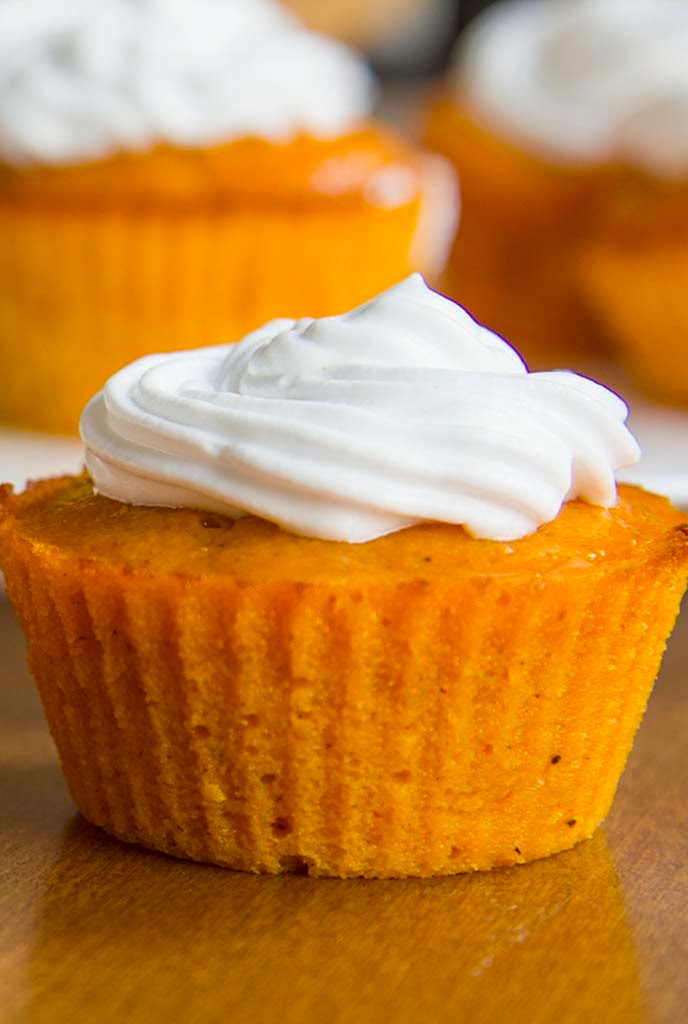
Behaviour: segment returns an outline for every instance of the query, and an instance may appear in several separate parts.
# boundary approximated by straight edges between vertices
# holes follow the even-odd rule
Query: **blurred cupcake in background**
[[[670,306],[688,279],[688,59],[688,6],[679,0],[518,0],[499,3],[475,20],[461,41],[447,85],[431,106],[426,136],[433,147],[446,154],[460,171],[465,210],[444,286],[478,316],[519,344],[536,363],[547,351],[581,356],[613,338],[629,353],[641,377],[662,375],[663,353],[677,345],[688,353],[688,321],[667,320],[663,291]],[[656,330],[672,334],[666,349]],[[682,387],[688,393],[688,369]]]
[[[395,34],[402,25],[429,5],[432,0],[329,0],[325,3],[321,0],[283,0],[283,4],[289,8],[310,27],[317,31],[331,34],[353,45],[367,46],[376,44],[391,34]]]
[[[586,299],[604,326],[622,361],[640,385],[656,399],[688,405],[688,187],[688,5],[678,0],[636,0],[624,7],[625,22],[619,5],[617,29],[625,47],[628,83],[630,92],[628,112],[619,125],[618,144],[628,166],[622,185],[609,198],[602,221],[581,260],[581,279]]]
[[[229,342],[277,313],[320,315],[339,312],[416,268],[433,278],[441,268],[454,228],[457,205],[454,174],[443,160],[419,152],[370,118],[373,88],[366,65],[339,44],[302,28],[280,5],[264,0],[64,0],[0,0],[0,359],[6,371],[0,391],[0,420],[15,426],[74,432],[84,400],[117,368],[145,352],[192,347],[200,339]]]

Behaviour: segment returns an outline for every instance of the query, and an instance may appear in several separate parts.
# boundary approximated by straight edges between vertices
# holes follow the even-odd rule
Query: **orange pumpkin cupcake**
[[[589,238],[590,224],[610,177],[609,170],[585,170],[554,165],[536,154],[521,150],[508,139],[491,133],[467,105],[442,90],[431,103],[424,140],[432,148],[447,157],[461,173],[462,218],[440,287],[479,318],[519,346],[530,361],[543,367],[555,359],[584,359],[604,345],[604,335],[582,298],[578,270],[579,250]]]
[[[75,432],[81,407],[109,374],[149,350],[170,351],[203,341],[230,342],[285,308],[295,315],[337,313],[417,267],[432,275],[441,268],[456,217],[455,178],[441,160],[421,154],[370,119],[371,82],[362,62],[340,45],[303,29],[269,0],[204,0],[203,4],[101,3],[96,10],[74,0],[55,9],[43,0],[0,11],[0,358],[7,371],[0,392],[0,420],[18,426]]]
[[[641,219],[651,220],[658,194],[666,199],[666,183],[681,182],[671,201],[677,217],[685,203],[688,157],[684,127],[688,88],[685,56],[688,34],[686,7],[675,0],[521,0],[496,4],[474,22],[461,44],[448,85],[431,105],[426,135],[429,145],[448,156],[461,173],[464,214],[443,286],[480,318],[506,335],[539,364],[549,356],[574,358],[607,346],[618,336],[620,347],[637,352],[636,332],[619,328],[630,319],[645,324],[650,313],[641,271],[634,274],[627,248],[617,245],[610,209],[625,208],[639,200],[638,177],[646,181]],[[658,251],[649,244],[636,252],[638,269],[648,266],[647,280],[661,277],[685,238],[665,223]],[[669,301],[682,270],[679,258],[666,286]],[[591,243],[598,243],[586,272]],[[663,363],[656,346],[651,362]]]
[[[609,206],[604,221],[581,255],[578,279],[587,302],[607,332],[612,349],[643,390],[661,401],[688,406],[688,314],[685,309],[688,292],[688,180],[660,181],[649,176],[639,174],[626,182],[625,188]]]
[[[638,457],[620,399],[599,385],[570,373],[529,374],[514,350],[414,277],[349,314],[324,320],[276,321],[235,345],[144,359],[116,375],[86,409],[82,423],[91,475],[43,482],[16,497],[6,494],[0,529],[0,559],[29,643],[29,657],[75,801],[85,816],[117,836],[174,854],[251,871],[305,870],[317,876],[426,876],[519,863],[559,851],[590,835],[606,814],[653,682],[688,575],[688,527],[666,500],[632,487],[615,488],[613,471]]]

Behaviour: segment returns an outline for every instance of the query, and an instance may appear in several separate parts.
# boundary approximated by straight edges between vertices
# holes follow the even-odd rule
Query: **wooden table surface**
[[[491,1024],[685,1022],[688,1012],[688,613],[679,623],[608,823],[592,840],[567,853],[530,865],[486,874],[425,881],[344,881],[257,877],[177,861],[116,842],[78,817],[67,795],[33,686],[24,665],[23,643],[9,606],[0,598],[0,1021],[81,1024],[232,1021],[241,1024],[366,1022]]]

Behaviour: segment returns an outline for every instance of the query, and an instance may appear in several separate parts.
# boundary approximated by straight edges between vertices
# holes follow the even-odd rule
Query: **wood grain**
[[[309,1024],[316,1022],[448,1022],[536,1024],[683,1022],[688,1001],[688,691],[688,615],[679,624],[609,820],[593,840],[557,857],[512,870],[428,881],[346,881],[253,877],[173,860],[115,842],[77,817],[64,788],[33,686],[23,664],[23,643],[9,607],[0,603],[0,1019],[4,1022],[152,1022],[159,1021]]]

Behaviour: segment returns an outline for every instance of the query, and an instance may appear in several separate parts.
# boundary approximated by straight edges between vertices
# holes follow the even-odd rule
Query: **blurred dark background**
[[[483,10],[496,0],[426,0],[415,13],[405,19],[399,31],[373,46],[371,53],[371,61],[378,74],[387,79],[405,79],[438,74],[446,68],[460,32]]]
[[[495,0],[456,0],[454,5],[457,10],[458,21],[461,26],[468,23],[471,18],[481,10],[490,5]]]

